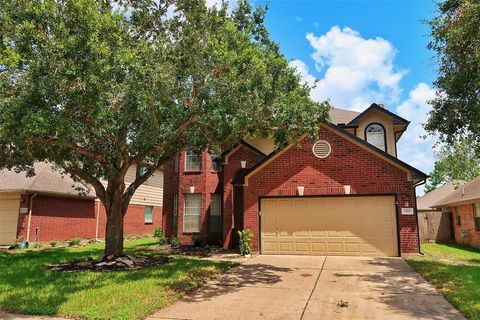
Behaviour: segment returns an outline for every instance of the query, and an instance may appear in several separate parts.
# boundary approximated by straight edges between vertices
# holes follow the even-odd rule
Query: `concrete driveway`
[[[400,258],[327,257],[293,256],[273,256],[261,255],[249,260],[218,279],[209,283],[200,290],[169,307],[155,314],[148,319],[267,319],[390,319],[464,319],[460,313]]]

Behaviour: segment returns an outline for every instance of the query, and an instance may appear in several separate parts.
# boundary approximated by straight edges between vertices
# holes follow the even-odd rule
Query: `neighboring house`
[[[374,104],[362,113],[338,109],[331,109],[330,120],[319,124],[318,138],[312,140],[305,136],[297,142],[275,151],[273,140],[266,138],[246,139],[221,155],[205,150],[199,153],[189,149],[165,165],[164,228],[168,236],[177,235],[184,244],[201,240],[228,248],[238,245],[238,230],[249,229],[254,233],[253,250],[267,254],[357,255],[374,256],[397,256],[403,253],[419,252],[419,243],[415,196],[415,186],[424,182],[427,177],[424,173],[397,159],[396,144],[408,126],[409,122],[385,109],[382,105]]]
[[[464,184],[466,181],[458,180],[448,182],[441,186],[417,198],[417,205],[419,226],[420,240],[422,243],[429,242],[450,242],[454,241],[454,231],[451,213],[434,208],[432,206],[445,198]]]
[[[457,243],[462,244],[480,247],[480,178],[479,176],[451,193],[446,197],[431,206],[440,209],[444,212],[448,212],[453,216],[453,220],[455,240]]]
[[[14,171],[4,170],[0,171],[0,244],[11,244],[17,241],[41,241],[64,240],[72,238],[104,238],[106,219],[104,206],[96,198],[92,186],[74,181],[68,176],[63,176],[48,163],[35,163],[35,176],[27,178],[24,172],[18,173]],[[151,233],[155,227],[162,226],[163,172],[159,171],[137,190],[132,199],[124,221],[125,234],[130,235]],[[126,178],[127,183],[133,181],[136,168],[130,168]],[[84,194],[80,195],[78,188],[84,189]]]

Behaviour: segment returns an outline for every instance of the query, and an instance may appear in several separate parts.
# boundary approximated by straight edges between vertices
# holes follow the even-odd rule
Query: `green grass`
[[[69,273],[44,271],[47,265],[90,257],[101,257],[104,245],[94,244],[80,248],[58,248],[46,251],[16,252],[12,254],[0,251],[0,309],[10,312],[27,314],[54,315],[90,319],[141,319],[170,304],[181,298],[184,294],[199,287],[208,279],[224,271],[235,264],[231,262],[206,260],[187,257],[176,257],[169,263],[162,266],[133,271],[94,273],[89,272]],[[128,254],[154,244],[155,240],[149,238],[125,242],[125,247]]]
[[[480,250],[474,248],[457,245],[443,244],[424,244],[421,249],[427,254],[422,257],[415,257],[406,261],[428,281],[441,291],[448,300],[469,319],[476,319],[480,320]]]

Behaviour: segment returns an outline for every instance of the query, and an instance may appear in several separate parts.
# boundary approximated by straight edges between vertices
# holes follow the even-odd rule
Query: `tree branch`
[[[105,197],[106,193],[105,188],[101,182],[96,178],[82,170],[83,169],[69,167],[61,166],[66,172],[72,175],[76,176],[92,185],[94,187],[97,197],[103,202],[105,201]]]
[[[49,138],[46,140],[35,137],[32,137],[31,140],[32,142],[44,145],[56,145],[64,147],[73,151],[78,152],[78,153],[94,159],[100,163],[104,165],[110,165],[110,162],[105,159],[104,157],[99,154],[86,149],[86,148],[79,146],[76,144],[71,142],[61,141],[55,138]]]

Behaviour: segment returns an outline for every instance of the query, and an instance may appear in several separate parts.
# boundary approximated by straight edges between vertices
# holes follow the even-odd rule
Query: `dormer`
[[[363,140],[383,151],[384,151],[397,158],[397,149],[396,145],[403,133],[409,125],[409,121],[387,110],[383,105],[374,103],[367,109],[361,113],[357,114],[353,119],[345,123],[337,123],[337,124]]]

